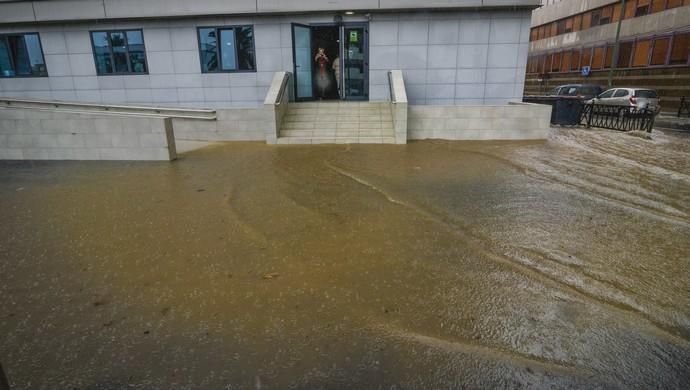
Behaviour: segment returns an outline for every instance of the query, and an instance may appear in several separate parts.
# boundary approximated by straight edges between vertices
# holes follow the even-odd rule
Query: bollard
[[[4,371],[1,362],[0,365],[0,390],[10,390],[9,382],[6,375]]]

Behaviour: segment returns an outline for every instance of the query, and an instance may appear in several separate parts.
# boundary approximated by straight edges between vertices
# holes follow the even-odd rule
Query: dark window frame
[[[39,32],[19,32],[17,33],[4,33],[0,34],[0,39],[6,39],[11,36],[15,36],[36,35],[38,38],[39,47],[41,52],[41,58],[44,66],[46,70],[44,75],[17,75],[15,70],[15,76],[4,76],[0,75],[0,79],[25,78],[39,78],[50,77],[49,74],[44,52],[42,45],[42,40]],[[13,57],[12,52],[8,50],[10,58],[10,62],[14,65]],[[10,48],[8,43],[6,40],[7,47]]]
[[[133,29],[129,28],[127,29],[95,30],[90,30],[89,34],[94,62],[94,64],[97,76],[112,76],[135,75],[149,75],[149,67],[146,47],[143,29]],[[122,32],[125,40],[125,47],[127,63],[127,67],[131,70],[127,72],[121,72],[99,73],[97,64],[98,62],[96,55],[96,50],[93,38],[93,33],[106,33],[108,38],[109,43],[108,48],[114,71],[114,63],[115,65],[112,42],[110,36],[113,32],[117,33]],[[144,62],[146,70],[145,72],[135,72],[131,71],[132,67],[130,56],[128,38],[126,33],[130,31],[137,31],[141,33],[144,57]]]
[[[239,25],[207,26],[197,26],[196,33],[198,48],[200,70],[202,74],[231,73],[254,73],[258,72],[258,68],[256,52],[256,41],[254,25],[248,24],[241,24]],[[238,65],[238,69],[232,70],[223,70],[222,61],[222,56],[220,52],[220,31],[241,28],[246,28],[244,27],[252,28],[252,51],[254,58],[254,69],[239,69],[239,60],[237,38],[238,40],[238,35],[234,31],[235,47],[234,54],[235,60]],[[216,33],[216,53],[218,60],[218,69],[214,71],[204,71],[202,60],[202,51],[200,35],[200,29],[214,29]]]

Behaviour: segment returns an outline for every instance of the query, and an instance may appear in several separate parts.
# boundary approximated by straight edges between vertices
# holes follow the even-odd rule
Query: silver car
[[[616,106],[650,110],[657,114],[660,110],[660,100],[656,91],[651,89],[637,88],[614,88],[603,92],[586,103],[593,103],[599,105]]]

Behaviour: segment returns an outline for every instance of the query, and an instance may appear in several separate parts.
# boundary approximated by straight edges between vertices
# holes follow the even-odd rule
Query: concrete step
[[[391,136],[387,137],[379,136],[351,137],[342,137],[338,136],[336,137],[280,137],[276,140],[278,144],[358,144],[395,144],[395,138]]]
[[[386,137],[389,136],[394,136],[394,132],[391,130],[386,130],[372,129],[368,130],[358,129],[324,130],[300,129],[291,129],[289,130],[283,130],[279,133],[281,137],[291,137],[295,136],[300,137],[330,137],[339,136],[348,137],[357,136],[355,137],[364,136],[371,136],[375,137],[382,136]]]
[[[308,103],[290,103],[288,110],[283,118],[278,143],[283,144],[350,143],[395,143],[393,122],[389,104],[385,102],[310,102]]]

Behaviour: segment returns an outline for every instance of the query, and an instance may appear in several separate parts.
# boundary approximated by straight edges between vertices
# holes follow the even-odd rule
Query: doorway
[[[292,24],[293,41],[294,77],[295,96],[297,101],[330,100],[368,100],[368,23],[345,23],[343,24],[314,24],[310,25]]]

